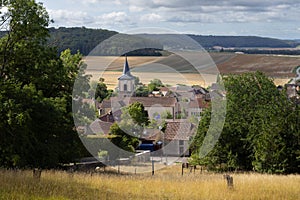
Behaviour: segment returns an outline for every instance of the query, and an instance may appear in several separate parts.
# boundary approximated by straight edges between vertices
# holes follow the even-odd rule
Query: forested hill
[[[61,27],[57,29],[55,28],[50,28],[50,35],[49,44],[55,46],[57,46],[59,52],[60,52],[68,48],[70,49],[72,53],[76,53],[78,49],[83,55],[88,55],[90,52],[92,50],[101,42],[116,34],[118,34],[118,32],[101,29],[90,29],[82,27],[83,28],[69,28]]]
[[[92,29],[83,27],[69,28],[61,27],[59,28],[49,28],[50,34],[49,45],[58,47],[59,52],[68,48],[71,49],[72,53],[76,53],[78,49],[83,55],[88,55],[98,44],[112,36],[119,33],[115,31],[106,30],[102,29]],[[257,47],[280,48],[289,48],[298,46],[300,43],[300,41],[292,40],[283,40],[271,38],[251,36],[214,36],[192,35],[188,35],[192,38],[201,44],[204,48],[208,49],[214,46],[229,47],[233,47],[237,48],[244,47]],[[141,52],[136,52],[136,54],[147,55],[147,53],[150,55],[157,55],[157,52],[153,51]],[[108,50],[107,48],[105,55],[114,55],[112,49],[118,49],[114,47]],[[153,34],[149,37],[155,39],[158,35]],[[0,32],[0,36],[5,34],[5,32]]]
[[[101,29],[77,28],[67,28],[61,27],[57,29],[51,27],[50,30],[51,38],[48,43],[58,46],[60,52],[61,51],[69,47],[74,54],[78,49],[84,55],[88,55],[92,49],[104,40],[118,33],[114,31],[105,30]],[[192,38],[198,42],[205,48],[208,49],[214,46],[231,47],[239,48],[240,47],[258,47],[281,48],[287,48],[296,47],[300,43],[292,40],[283,40],[271,38],[251,36],[214,36],[192,35],[188,35]],[[107,49],[106,55],[114,54],[111,49]],[[156,54],[152,50],[147,52],[152,55]],[[137,54],[147,55],[143,52],[138,52]],[[157,35],[153,35],[153,40]],[[148,34],[148,38],[152,38]]]
[[[238,48],[246,47],[251,48],[251,47],[256,48],[254,47],[265,48],[293,48],[298,46],[299,44],[300,43],[294,40],[283,40],[272,38],[263,37],[251,36],[212,36],[192,35],[188,35],[192,38],[201,44],[203,47],[208,48],[215,46],[219,46],[227,48],[231,47]]]

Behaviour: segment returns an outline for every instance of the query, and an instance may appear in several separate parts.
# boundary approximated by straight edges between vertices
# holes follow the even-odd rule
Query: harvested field
[[[300,65],[300,56],[287,56],[265,55],[255,55],[241,54],[237,54],[236,56],[222,63],[218,64],[219,69],[222,74],[237,73],[237,74],[246,72],[255,71],[261,71],[265,73],[269,76],[277,78],[287,78],[294,77],[296,73],[292,73],[294,68]]]
[[[237,74],[254,71],[262,71],[274,79],[275,84],[284,84],[294,77],[293,69],[300,64],[300,56],[258,55],[240,54],[228,53],[210,53],[210,57],[205,53],[204,53],[197,57],[189,57],[192,63],[195,59],[202,65],[197,67],[198,71],[188,62],[181,57],[176,55],[172,55],[165,57],[128,57],[128,61],[133,75],[138,76],[142,82],[146,84],[151,80],[155,78],[161,79],[164,84],[174,85],[179,83],[180,84],[193,85],[195,84],[207,87],[216,80],[216,76],[219,72],[222,74]],[[104,57],[92,56],[85,58],[85,61],[88,65],[87,73],[93,75],[92,80],[97,80],[101,77],[104,77],[106,83],[110,89],[116,88],[117,78],[121,75],[124,62],[124,57],[116,57],[108,56]]]
[[[149,83],[149,82],[155,78],[161,79],[164,84],[173,85],[179,84],[194,85],[201,85],[205,87],[207,87],[211,85],[211,83],[215,82],[215,76],[211,75],[204,75],[205,77],[205,81],[199,74],[185,73],[187,74],[169,73],[157,73],[153,72],[149,73],[136,72],[132,72],[132,74],[136,76],[145,84]],[[110,89],[114,89],[117,85],[118,76],[119,78],[123,72],[117,71],[107,71],[103,72],[97,71],[88,71],[89,74],[92,74],[92,81],[97,81],[101,77],[103,77],[107,86]]]

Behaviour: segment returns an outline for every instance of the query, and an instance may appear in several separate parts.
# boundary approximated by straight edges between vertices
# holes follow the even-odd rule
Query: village
[[[99,117],[86,127],[79,127],[84,136],[90,138],[105,137],[110,135],[110,129],[113,123],[119,123],[122,119],[122,108],[137,102],[141,103],[148,114],[151,125],[143,127],[142,134],[137,136],[139,140],[139,144],[136,148],[136,154],[147,156],[146,160],[150,161],[150,156],[155,157],[169,157],[174,162],[181,157],[187,157],[191,155],[189,146],[192,139],[196,133],[199,121],[201,118],[201,113],[208,107],[211,102],[211,94],[216,86],[211,87],[211,91],[199,86],[178,85],[167,87],[165,86],[157,88],[157,91],[151,91],[148,96],[135,96],[136,87],[135,82],[135,77],[131,73],[130,66],[126,56],[122,74],[118,79],[118,86],[116,89],[118,95],[109,98],[95,104],[98,111]],[[216,93],[221,97],[225,98],[225,94]]]
[[[142,134],[138,134],[134,131],[126,134],[132,135],[137,137],[139,141],[139,145],[135,149],[134,156],[129,156],[129,158],[119,158],[118,163],[123,164],[130,165],[133,157],[137,157],[138,160],[143,162],[155,159],[162,162],[164,157],[164,164],[170,164],[174,162],[189,162],[186,158],[191,155],[190,143],[197,131],[198,125],[201,118],[201,114],[211,103],[212,98],[226,99],[226,92],[220,92],[218,89],[218,84],[214,83],[207,89],[200,86],[189,86],[180,84],[173,86],[161,86],[152,91],[146,96],[140,96],[136,95],[135,90],[139,87],[136,83],[136,78],[131,72],[127,57],[125,55],[122,75],[118,79],[118,85],[115,90],[117,95],[110,97],[99,103],[97,100],[85,99],[85,101],[94,103],[98,113],[98,118],[85,127],[78,127],[79,132],[86,138],[109,138],[111,133],[111,126],[115,123],[119,124],[122,120],[122,108],[137,102],[141,103],[148,114],[150,125],[142,127]],[[299,78],[298,76],[284,86],[278,86],[278,90],[286,89],[287,95],[290,99],[296,96],[300,86],[296,83]],[[97,153],[93,152],[92,155],[96,155],[97,159],[101,161],[105,160],[110,165],[108,153],[101,156],[97,157]],[[102,144],[99,149],[105,149]],[[299,74],[299,68],[296,72]]]

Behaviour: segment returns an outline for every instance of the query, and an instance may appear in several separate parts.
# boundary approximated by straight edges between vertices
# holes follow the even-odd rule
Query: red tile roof
[[[193,124],[189,122],[168,122],[167,125],[166,129],[164,135],[165,133],[164,139],[167,140],[189,140],[190,136],[193,136],[194,134],[195,128]]]

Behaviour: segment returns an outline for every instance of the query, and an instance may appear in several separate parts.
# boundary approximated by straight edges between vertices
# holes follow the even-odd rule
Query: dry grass
[[[194,200],[203,199],[207,200],[212,199],[254,199],[292,199],[290,200],[300,199],[300,175],[290,175],[286,176],[274,175],[248,174],[233,174],[234,182],[234,189],[228,189],[226,183],[221,174],[213,174],[205,172],[201,175],[199,170],[194,173],[190,173],[186,170],[184,176],[181,176],[181,170],[179,165],[158,170],[154,176],[150,174],[129,175],[99,174],[93,175],[76,173],[72,175],[65,172],[57,171],[43,171],[42,176],[40,181],[33,179],[31,171],[14,172],[5,170],[0,172],[0,180],[1,184],[0,191],[0,199],[99,199],[103,200],[110,199],[156,199],[170,199],[174,200],[185,199]]]

